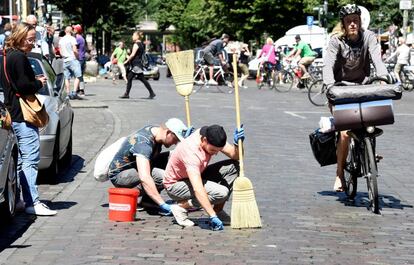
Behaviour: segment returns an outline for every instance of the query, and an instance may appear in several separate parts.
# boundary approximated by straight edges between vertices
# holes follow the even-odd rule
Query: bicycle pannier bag
[[[336,130],[343,130],[356,129],[369,126],[374,126],[392,124],[394,123],[394,118],[392,100],[380,100],[378,101],[373,101],[361,103],[341,104],[333,106],[334,125]]]
[[[317,129],[309,135],[310,143],[313,154],[315,158],[321,166],[325,166],[337,163],[336,152],[336,137],[335,132],[322,133]]]
[[[334,86],[330,88],[327,92],[327,97],[330,103],[334,105],[338,104],[355,103],[373,101],[387,99],[400,99],[402,95],[402,90],[400,86],[394,85],[384,85],[373,84],[369,85],[343,86]]]

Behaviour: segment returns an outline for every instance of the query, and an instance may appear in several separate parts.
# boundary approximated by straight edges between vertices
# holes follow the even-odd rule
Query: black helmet
[[[361,11],[359,7],[355,4],[347,4],[341,8],[339,12],[339,16],[341,20],[346,16],[353,14],[361,15]]]

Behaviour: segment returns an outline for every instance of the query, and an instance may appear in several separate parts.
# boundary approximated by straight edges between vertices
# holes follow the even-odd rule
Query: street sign
[[[311,27],[313,26],[314,18],[313,16],[307,16],[307,24],[310,28]]]
[[[399,7],[402,10],[411,10],[412,8],[412,1],[410,0],[400,0]]]

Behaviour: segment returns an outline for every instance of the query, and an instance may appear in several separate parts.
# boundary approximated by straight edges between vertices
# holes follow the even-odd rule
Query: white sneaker
[[[188,218],[188,211],[178,205],[171,205],[171,210],[178,224],[182,226],[194,226],[194,222],[193,222],[189,219]]]
[[[204,85],[204,81],[200,80],[196,80],[195,83],[197,85]]]
[[[210,79],[208,82],[209,85],[218,85],[218,84],[214,79]]]
[[[222,221],[225,226],[230,225],[231,221],[231,217],[223,210],[217,213],[217,217]]]
[[[52,216],[57,214],[57,211],[51,210],[50,211],[49,207],[44,204],[40,202],[39,202],[30,207],[26,207],[25,211],[28,215],[29,214],[40,216]]]

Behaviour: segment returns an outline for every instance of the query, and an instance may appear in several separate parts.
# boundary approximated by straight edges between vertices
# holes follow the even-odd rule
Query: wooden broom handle
[[[187,120],[187,126],[189,127],[191,126],[190,113],[189,101],[189,97],[188,95],[184,97],[185,99],[186,114]]]
[[[236,115],[236,123],[237,129],[241,127],[240,109],[239,90],[238,84],[237,65],[237,57],[235,53],[233,55],[233,60],[232,65],[233,63],[234,79],[235,95]],[[240,171],[240,177],[244,177],[244,172],[243,151],[243,143],[241,139],[239,139],[238,142],[239,161]]]

